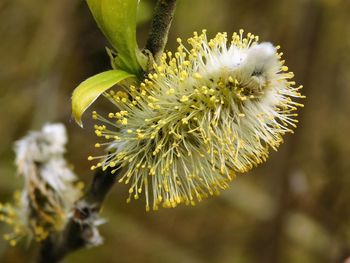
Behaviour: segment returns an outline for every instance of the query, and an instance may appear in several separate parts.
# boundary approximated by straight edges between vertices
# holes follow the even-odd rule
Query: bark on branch
[[[39,252],[39,256],[36,262],[39,263],[54,263],[58,262],[70,253],[83,247],[99,245],[102,241],[97,228],[100,220],[98,215],[101,207],[108,193],[115,183],[118,176],[117,174],[111,174],[109,168],[106,171],[98,170],[95,174],[90,187],[83,198],[77,202],[74,213],[65,228],[63,232],[49,237],[43,242]]]
[[[149,50],[153,57],[156,62],[158,61],[164,49],[167,42],[169,30],[170,28],[175,11],[176,5],[176,0],[159,0],[156,6],[155,10],[155,14],[152,23],[145,49]]]

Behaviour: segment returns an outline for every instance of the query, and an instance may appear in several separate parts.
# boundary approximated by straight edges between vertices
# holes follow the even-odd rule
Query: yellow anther
[[[183,95],[180,100],[181,102],[185,102],[189,101],[189,97],[185,95]]]
[[[173,88],[169,88],[171,89],[167,90],[166,94],[167,92],[167,95],[171,95],[175,93],[175,89]]]
[[[182,121],[183,124],[188,124],[188,119],[187,118],[183,118]]]
[[[197,72],[193,74],[193,77],[197,79],[201,79],[202,77],[202,75]]]
[[[123,118],[121,121],[122,126],[123,125],[127,125],[128,123],[128,119],[127,118]]]

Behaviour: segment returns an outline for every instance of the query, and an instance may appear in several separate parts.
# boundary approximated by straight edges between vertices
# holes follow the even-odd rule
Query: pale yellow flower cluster
[[[179,203],[192,204],[227,188],[237,172],[244,173],[267,159],[270,148],[275,149],[283,142],[282,136],[296,127],[297,106],[304,106],[294,100],[303,97],[299,92],[302,87],[294,87],[293,75],[284,64],[277,47],[269,43],[258,43],[258,37],[249,33],[244,38],[242,29],[239,34],[234,33],[229,42],[226,33],[220,33],[208,41],[205,30],[200,35],[196,33],[188,41],[191,47],[187,49],[178,38],[179,46],[176,53],[164,52],[160,63],[154,65],[154,71],[138,87],[132,86],[118,92],[110,91],[106,96],[119,110],[111,113],[105,118],[94,112],[92,118],[100,120],[104,124],[95,126],[97,136],[104,138],[105,142],[96,143],[96,147],[107,146],[108,152],[105,156],[89,157],[90,160],[101,159],[92,169],[99,167],[125,170],[119,181],[130,185],[128,201],[143,194],[146,200],[146,210],[157,210],[160,204],[164,207],[176,207]]]

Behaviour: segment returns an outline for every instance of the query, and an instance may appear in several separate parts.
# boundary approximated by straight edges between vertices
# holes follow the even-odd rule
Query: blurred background
[[[350,255],[350,83],[350,0],[179,0],[167,48],[173,50],[178,36],[185,38],[190,37],[193,32],[206,28],[211,36],[219,31],[234,32],[241,28],[260,36],[261,40],[281,45],[288,67],[295,73],[297,84],[304,84],[305,108],[300,111],[300,123],[294,135],[288,135],[278,152],[272,152],[269,161],[244,176],[239,176],[230,189],[222,193],[219,197],[206,200],[195,207],[181,207],[146,213],[142,201],[126,204],[127,190],[125,186],[117,184],[105,205],[103,215],[109,221],[101,228],[106,243],[100,247],[77,252],[66,259],[66,263],[80,262],[129,263],[133,262],[158,263],[231,263],[345,262]],[[84,0],[0,0],[0,7],[0,178],[0,201],[11,200],[14,189],[21,188],[21,179],[15,176],[13,142],[24,135],[28,130],[39,129],[45,122],[62,122],[66,124],[70,140],[67,157],[83,181],[89,182],[91,178],[87,156],[94,153],[95,137],[89,112],[85,117],[85,129],[80,129],[71,118],[70,97],[73,90],[81,81],[94,74],[110,68],[104,47],[109,45],[98,29]],[[27,246],[25,242],[11,249],[6,242],[0,240],[0,263],[28,262],[36,252],[36,245]],[[141,0],[138,35],[140,47],[144,46],[155,2],[151,0]],[[107,104],[102,99],[93,107],[101,109]],[[6,225],[0,224],[0,233],[7,232]]]

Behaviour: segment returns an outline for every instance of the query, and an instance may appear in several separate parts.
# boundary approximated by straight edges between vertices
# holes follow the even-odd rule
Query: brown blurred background
[[[188,38],[196,30],[206,28],[211,35],[219,31],[232,32],[242,28],[260,36],[261,40],[281,45],[289,68],[295,72],[297,83],[304,85],[305,107],[300,113],[300,123],[295,135],[288,135],[277,153],[273,151],[268,162],[232,183],[232,188],[219,197],[206,200],[195,207],[183,207],[146,213],[142,201],[125,204],[127,188],[117,184],[104,207],[103,216],[109,220],[101,229],[106,243],[100,247],[78,252],[66,259],[66,263],[80,262],[129,263],[133,262],[148,263],[231,263],[344,262],[350,255],[350,120],[350,0],[179,0],[176,14],[169,39],[168,48],[174,50],[176,37]],[[37,129],[47,122],[64,122],[67,126],[70,140],[67,157],[83,181],[88,182],[91,178],[87,156],[95,151],[93,147],[96,139],[91,128],[93,124],[87,112],[85,119],[85,129],[79,128],[72,120],[70,114],[70,95],[75,86],[87,77],[109,68],[109,60],[104,49],[107,43],[95,24],[84,1],[70,0],[0,0],[0,7],[0,177],[0,201],[10,200],[14,189],[21,187],[21,180],[15,176],[13,141],[21,137],[30,129]],[[9,248],[6,241],[0,240],[0,263],[28,262],[36,251],[36,245],[27,246],[24,242],[15,248]],[[155,1],[141,0],[142,5],[139,20],[139,46],[144,45]],[[1,223],[0,233],[6,233],[6,227]],[[94,108],[101,108],[105,101],[101,100]]]

